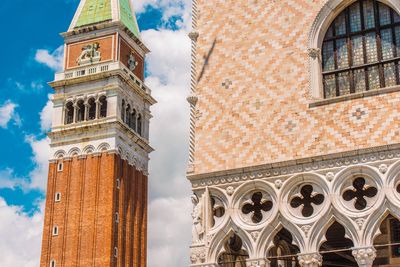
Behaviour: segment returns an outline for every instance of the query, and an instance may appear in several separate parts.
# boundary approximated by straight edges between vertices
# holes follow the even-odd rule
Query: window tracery
[[[253,223],[259,223],[262,221],[264,216],[263,213],[270,211],[272,209],[273,205],[272,201],[269,200],[264,198],[262,192],[255,192],[251,197],[251,201],[249,201],[243,205],[242,210],[243,213],[250,216]]]
[[[339,14],[326,32],[322,48],[322,70],[324,93],[325,98],[330,98],[365,91],[398,85],[400,84],[400,17],[394,10],[382,3],[376,0],[358,0]]]
[[[372,198],[376,196],[378,192],[377,188],[375,187],[366,185],[366,182],[364,178],[361,177],[357,177],[353,182],[353,189],[346,190],[343,194],[343,199],[346,201],[354,201],[354,207],[358,210],[364,210],[367,206],[367,202],[366,198]]]
[[[312,185],[306,185],[301,188],[299,196],[295,196],[290,202],[291,207],[293,208],[297,208],[302,207],[301,212],[304,217],[309,217],[313,215],[314,213],[314,209],[313,205],[321,205],[324,201],[325,197],[321,194],[314,192],[314,189]]]

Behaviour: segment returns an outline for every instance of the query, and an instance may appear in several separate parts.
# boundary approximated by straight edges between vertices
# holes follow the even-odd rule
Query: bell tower
[[[147,228],[147,216],[148,154],[153,150],[149,144],[149,122],[151,117],[150,106],[157,102],[151,97],[151,91],[144,83],[144,57],[149,51],[142,42],[131,0],[81,0],[68,31],[62,34],[65,41],[64,63],[62,72],[56,74],[54,81],[48,83],[54,88],[52,129],[49,134],[53,154],[50,160],[40,267],[81,266],[146,266]]]

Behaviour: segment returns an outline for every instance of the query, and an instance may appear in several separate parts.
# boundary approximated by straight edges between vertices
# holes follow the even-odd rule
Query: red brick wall
[[[90,155],[86,157],[75,157],[71,160],[63,160],[64,167],[62,172],[57,172],[57,163],[50,163],[42,248],[41,267],[49,266],[50,260],[55,259],[58,266],[118,266],[122,267],[129,266],[146,266],[147,227],[146,223],[147,213],[147,178],[116,155],[104,153],[100,155]],[[52,236],[52,229],[55,224],[59,227],[59,236]],[[55,192],[60,192],[62,196],[60,202],[55,202]],[[116,187],[117,177],[122,181],[119,191]],[[115,222],[115,211],[119,211],[119,223]],[[114,257],[114,246],[118,247],[118,258]]]
[[[82,47],[86,45],[95,43],[99,43],[100,45],[99,51],[101,52],[101,61],[115,60],[115,35],[111,35],[113,36],[108,36],[88,41],[81,42],[69,44],[67,46],[66,56],[65,69],[74,68],[79,66],[77,60],[80,55],[82,51]]]
[[[120,51],[119,60],[126,66],[128,66],[129,55],[133,53],[135,57],[135,58],[138,62],[138,65],[133,72],[137,77],[143,81],[144,79],[144,60],[142,56],[138,53],[125,41],[121,38],[120,41]]]

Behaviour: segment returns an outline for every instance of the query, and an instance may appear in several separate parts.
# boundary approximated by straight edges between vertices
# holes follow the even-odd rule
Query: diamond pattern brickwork
[[[311,101],[310,90],[309,57],[307,53],[308,35],[313,22],[326,0],[305,0],[269,1],[249,0],[244,1],[224,0],[200,0],[198,4],[199,13],[197,30],[199,34],[197,54],[197,68],[199,76],[196,92],[199,98],[197,106],[197,117],[195,133],[195,174],[211,172],[327,154],[396,143],[400,142],[399,128],[400,114],[400,93],[396,92],[313,107],[308,107]],[[229,91],[226,87],[228,83],[221,85],[224,81],[229,81]]]

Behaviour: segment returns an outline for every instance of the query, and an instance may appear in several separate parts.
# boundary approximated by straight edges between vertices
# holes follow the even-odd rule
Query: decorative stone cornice
[[[365,248],[354,248],[352,252],[352,254],[356,260],[358,264],[359,267],[372,267],[373,265],[373,263],[377,255],[376,250],[374,247],[367,247]]]
[[[386,160],[396,159],[400,158],[400,145],[398,144],[393,145],[357,150],[347,152],[307,158],[290,161],[273,163],[252,167],[247,167],[239,169],[231,170],[228,172],[223,171],[219,172],[200,174],[188,175],[188,178],[192,183],[193,188],[199,188],[212,185],[225,184],[234,182],[238,182],[257,179],[270,178],[286,175],[291,175],[304,172],[310,172],[344,167],[357,164],[363,164],[376,162]]]

